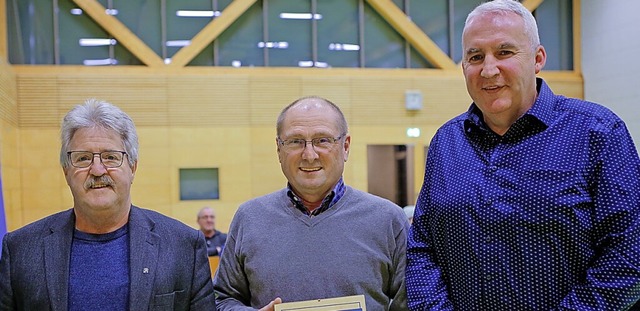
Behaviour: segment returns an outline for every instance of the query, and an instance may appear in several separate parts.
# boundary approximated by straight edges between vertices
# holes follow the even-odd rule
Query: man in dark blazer
[[[152,211],[139,208],[131,204],[130,189],[137,166],[138,145],[136,132],[132,120],[118,108],[105,102],[91,100],[74,108],[65,116],[62,127],[61,165],[74,199],[74,208],[46,217],[4,236],[0,261],[0,310],[215,310],[214,295],[203,234],[175,220]]]

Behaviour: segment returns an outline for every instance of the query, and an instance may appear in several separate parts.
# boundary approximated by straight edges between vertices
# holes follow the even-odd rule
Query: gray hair
[[[199,220],[205,210],[210,210],[212,211],[214,215],[216,214],[214,209],[213,208],[208,206],[205,206],[201,208],[197,214],[197,220]]]
[[[133,120],[124,112],[119,108],[114,105],[104,101],[93,99],[88,99],[84,104],[75,106],[67,113],[63,119],[61,127],[61,141],[60,162],[63,168],[67,168],[70,164],[67,155],[70,142],[77,130],[85,128],[100,128],[117,132],[122,139],[129,164],[132,168],[138,159],[138,138]]]
[[[535,50],[540,44],[537,24],[535,19],[531,12],[518,1],[514,0],[496,0],[483,3],[477,6],[467,17],[465,22],[465,26],[463,30],[463,37],[467,25],[471,19],[479,15],[487,13],[495,13],[503,15],[507,13],[515,13],[523,18],[525,34],[529,37],[532,50]]]
[[[281,132],[282,134],[284,120],[286,115],[287,111],[298,104],[309,100],[316,101],[324,104],[334,110],[338,114],[338,118],[337,123],[341,135],[348,133],[348,127],[346,119],[344,115],[338,106],[332,102],[327,99],[317,96],[306,96],[308,97],[303,97],[296,100],[284,108],[281,112],[277,120],[276,128],[277,132],[277,136],[280,137]]]

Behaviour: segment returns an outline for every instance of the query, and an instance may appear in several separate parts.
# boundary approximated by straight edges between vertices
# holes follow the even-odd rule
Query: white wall
[[[581,0],[582,11],[581,15],[582,33],[582,66],[584,77],[585,100],[597,102],[611,109],[624,120],[636,144],[636,148],[640,151],[640,5],[640,1],[634,0]]]

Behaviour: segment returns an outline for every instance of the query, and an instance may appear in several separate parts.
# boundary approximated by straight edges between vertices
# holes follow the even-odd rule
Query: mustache
[[[93,177],[89,179],[85,182],[85,189],[90,189],[95,187],[99,187],[112,186],[114,183],[112,179],[108,176],[105,175],[97,177]]]

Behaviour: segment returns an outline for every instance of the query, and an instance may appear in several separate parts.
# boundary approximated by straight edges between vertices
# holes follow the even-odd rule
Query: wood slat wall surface
[[[451,118],[467,109],[470,102],[461,72],[440,70],[241,68],[192,68],[162,70],[140,67],[95,68],[58,66],[15,66],[0,68],[0,100],[0,111],[10,111],[2,120],[2,149],[0,155],[9,228],[13,229],[72,205],[71,197],[58,164],[60,120],[72,106],[92,97],[104,99],[117,105],[131,115],[138,128],[140,139],[140,163],[132,193],[135,203],[166,214],[195,227],[195,215],[202,204],[213,205],[218,209],[218,226],[225,231],[239,204],[253,197],[284,187],[286,181],[282,175],[276,155],[275,142],[275,121],[282,108],[300,96],[315,95],[326,97],[342,107],[349,123],[352,140],[351,151],[344,175],[347,183],[361,190],[367,190],[367,145],[384,144],[410,144],[414,146],[414,191],[419,191],[423,174],[424,149],[439,126]],[[180,201],[179,196],[179,168],[219,167],[221,199],[213,201]],[[557,93],[582,98],[582,79],[579,75],[561,72],[543,72],[542,75]],[[420,90],[423,95],[423,110],[407,111],[403,103],[406,90]],[[419,127],[423,132],[421,138],[407,138],[406,127]]]
[[[3,61],[0,61],[0,118],[8,124],[12,126],[18,126],[18,112],[16,84],[16,77],[9,65]]]

